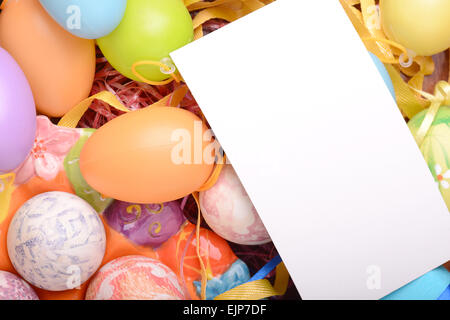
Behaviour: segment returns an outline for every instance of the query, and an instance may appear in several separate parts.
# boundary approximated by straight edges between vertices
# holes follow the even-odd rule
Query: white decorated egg
[[[8,253],[12,263],[17,272],[26,280],[37,287],[51,291],[63,291],[77,287],[89,279],[98,269],[105,253],[106,237],[103,224],[97,213],[87,202],[72,194],[61,192],[48,192],[36,196],[26,202],[16,213],[9,227],[7,238]]]

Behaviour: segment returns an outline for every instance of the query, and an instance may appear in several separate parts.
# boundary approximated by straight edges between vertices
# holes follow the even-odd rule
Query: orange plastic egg
[[[28,79],[35,99],[37,110],[41,113],[53,117],[61,116],[89,95],[94,78],[96,61],[94,41],[78,38],[65,30],[55,22],[40,4],[38,0],[27,0],[25,1],[8,1],[0,16],[0,46],[7,50],[18,63]]]
[[[211,174],[214,166],[214,144],[210,140],[211,135],[203,122],[195,114],[183,109],[168,107],[150,107],[123,115],[109,122],[94,133],[88,140],[82,150],[80,158],[80,166],[83,177],[91,187],[106,196],[123,201],[137,203],[161,203],[181,198],[197,190],[207,181]]]

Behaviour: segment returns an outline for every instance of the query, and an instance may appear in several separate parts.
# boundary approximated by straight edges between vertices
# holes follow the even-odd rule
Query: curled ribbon
[[[207,270],[202,258],[201,254],[200,245],[201,217],[202,217],[201,212],[198,192],[193,192],[192,195],[196,202],[198,210],[198,215],[196,227],[195,232],[196,230],[196,254],[199,260],[200,267],[201,281],[201,298],[202,300],[206,300],[206,290],[208,277],[207,272]]]
[[[216,297],[215,300],[232,300],[255,299],[262,299],[277,295],[282,295],[286,293],[289,281],[289,275],[279,255],[277,255],[264,266],[246,283],[222,294]],[[263,279],[276,267],[276,278],[274,287],[268,281]]]
[[[196,254],[198,258],[200,266],[201,282],[201,299],[206,301],[206,289],[208,277],[207,269],[203,261],[201,254],[200,245],[201,245],[200,241],[201,219],[202,218],[201,209],[199,201],[199,191],[205,191],[213,187],[217,181],[219,177],[224,165],[226,162],[226,157],[224,154],[223,158],[218,160],[216,164],[212,173],[208,179],[203,185],[197,192],[191,193],[197,205],[198,212],[196,228]]]
[[[393,41],[388,39],[382,29],[380,12],[375,0],[339,0],[344,9],[368,50],[377,56],[381,61],[385,63],[394,85],[398,105],[404,116],[411,118],[420,111],[427,107],[429,101],[419,98],[411,88],[419,90],[423,89],[424,76],[434,73],[435,67],[432,57],[417,56],[411,51],[399,44]],[[409,77],[408,85],[405,83],[400,72]],[[358,4],[360,9],[356,7]]]
[[[114,94],[108,91],[102,91],[82,101],[71,109],[71,110],[62,117],[58,124],[60,126],[72,128],[75,128],[83,115],[87,111],[94,100],[97,99],[106,103],[118,110],[128,113],[132,111],[124,106]],[[167,96],[155,103],[147,107],[158,106],[170,106],[174,107],[178,105],[186,95],[188,88],[184,85],[182,85],[173,92]]]
[[[274,296],[284,295],[287,291],[289,280],[289,274],[283,262],[276,267],[276,276],[274,286],[266,279],[251,281],[236,287],[222,294],[217,296],[214,300],[257,300],[264,299],[269,297]]]
[[[416,135],[416,142],[420,147],[423,141],[431,127],[439,110],[440,106],[450,106],[450,84],[444,81],[439,81],[436,86],[434,95],[413,88],[413,90],[420,94],[431,102],[431,104],[422,122]]]
[[[176,70],[175,66],[171,63],[163,63],[163,61],[160,62],[156,61],[146,60],[142,61],[135,62],[132,66],[132,73],[137,77],[143,82],[152,85],[163,85],[171,83],[172,81],[176,81],[178,84],[182,79],[176,74]],[[146,78],[139,73],[136,68],[143,65],[150,65],[160,67],[160,71],[170,76],[169,80],[159,81],[153,81]]]
[[[193,20],[194,32],[194,40],[203,37],[203,24],[212,19],[221,19],[230,22],[234,21],[274,1],[275,0],[216,0],[212,1],[194,0],[184,0],[185,5],[190,12],[198,11]]]
[[[59,126],[71,128],[75,128],[83,115],[87,111],[94,100],[97,99],[107,103],[112,106],[118,110],[125,112],[130,112],[130,110],[123,105],[118,99],[115,95],[110,92],[106,91],[102,91],[82,101],[74,107],[62,117],[58,123]]]

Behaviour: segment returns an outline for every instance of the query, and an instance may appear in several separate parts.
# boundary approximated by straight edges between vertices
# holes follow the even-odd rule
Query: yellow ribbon
[[[425,137],[430,129],[441,106],[450,106],[450,84],[444,81],[440,81],[436,86],[434,95],[415,89],[414,90],[423,96],[431,102],[431,104],[417,132],[416,137],[416,141],[420,147]]]
[[[203,24],[212,19],[222,19],[231,22],[236,20],[274,1],[275,0],[217,0],[213,1],[191,0],[184,0],[185,5],[190,12],[199,11],[193,19],[194,31],[194,39],[200,39],[203,35]]]
[[[62,117],[58,124],[60,126],[71,128],[75,128],[82,117],[89,108],[93,101],[97,99],[106,103],[118,110],[128,113],[132,111],[124,106],[114,94],[108,91],[102,91],[82,101],[74,107],[67,113]],[[187,93],[188,89],[186,85],[182,85],[173,92],[167,96],[155,103],[149,106],[170,106],[174,107],[178,105]]]
[[[15,173],[9,173],[1,175],[0,176],[0,223],[2,223],[7,216],[8,214],[11,197],[14,190],[14,185],[13,185],[15,178]]]
[[[57,125],[64,127],[75,128],[83,115],[87,111],[94,100],[97,99],[107,103],[112,106],[118,110],[125,112],[130,112],[118,99],[115,95],[108,91],[102,91],[82,101],[62,117]]]
[[[196,254],[198,258],[200,266],[201,282],[201,298],[202,300],[206,300],[206,291],[207,283],[208,279],[207,270],[202,258],[201,254],[200,245],[201,245],[200,241],[201,221],[201,216],[202,218],[199,200],[199,196],[197,192],[193,192],[192,195],[196,202],[198,210],[198,215],[196,227]]]
[[[339,0],[361,38],[369,51],[376,55],[381,61],[385,63],[394,85],[398,105],[404,116],[411,118],[429,105],[428,101],[422,98],[413,91],[413,89],[422,90],[425,75],[429,75],[433,73],[435,68],[432,57],[423,57],[419,56],[409,57],[410,53],[401,45],[388,39],[382,29],[380,15],[375,0]],[[404,60],[411,58],[412,65],[408,67],[400,64],[401,57]],[[407,85],[401,76],[400,71],[410,78]],[[355,5],[360,5],[360,9],[356,8]]]
[[[151,85],[155,85],[155,86],[168,84],[172,82],[172,81],[176,81],[178,84],[181,80],[180,78],[176,73],[176,68],[172,71],[170,66],[161,62],[148,60],[144,60],[146,61],[141,61],[135,62],[132,66],[132,73],[137,77],[143,82]],[[146,78],[140,74],[139,73],[136,69],[137,67],[142,65],[151,65],[160,67],[163,71],[169,72],[170,77],[168,80],[162,81],[153,81]]]
[[[407,84],[403,79],[399,71],[391,65],[387,64],[385,66],[389,74],[393,84],[396,96],[396,100],[400,110],[404,116],[410,119],[418,113],[423,110],[427,108],[431,103],[427,100],[422,98],[416,94],[412,87]]]
[[[196,192],[192,193],[193,198],[196,202],[198,210],[198,215],[196,227],[196,254],[199,261],[200,266],[201,282],[201,299],[206,301],[206,289],[208,277],[207,269],[202,259],[201,254],[200,245],[201,245],[200,241],[201,219],[202,218],[198,192],[207,190],[213,187],[217,181],[219,177],[224,165],[226,162],[226,157],[225,154],[221,161],[217,162],[211,175],[202,187]]]
[[[267,279],[258,280],[246,283],[236,287],[222,294],[217,296],[214,300],[257,300],[264,299],[269,297],[274,296],[284,295],[287,291],[289,280],[289,274],[283,262],[276,267],[276,277],[275,282],[273,286]]]
[[[226,155],[224,155],[223,158],[218,160],[211,175],[208,180],[204,183],[202,187],[200,187],[197,191],[199,192],[208,190],[212,188],[216,183],[224,166],[226,162]]]

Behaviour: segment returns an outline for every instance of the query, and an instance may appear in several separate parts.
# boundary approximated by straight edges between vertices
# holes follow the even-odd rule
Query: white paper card
[[[426,164],[396,105],[359,37],[338,1],[315,1],[279,0],[173,53],[172,58],[189,86],[235,168],[275,243],[303,299],[379,299],[450,259],[450,215]]]

